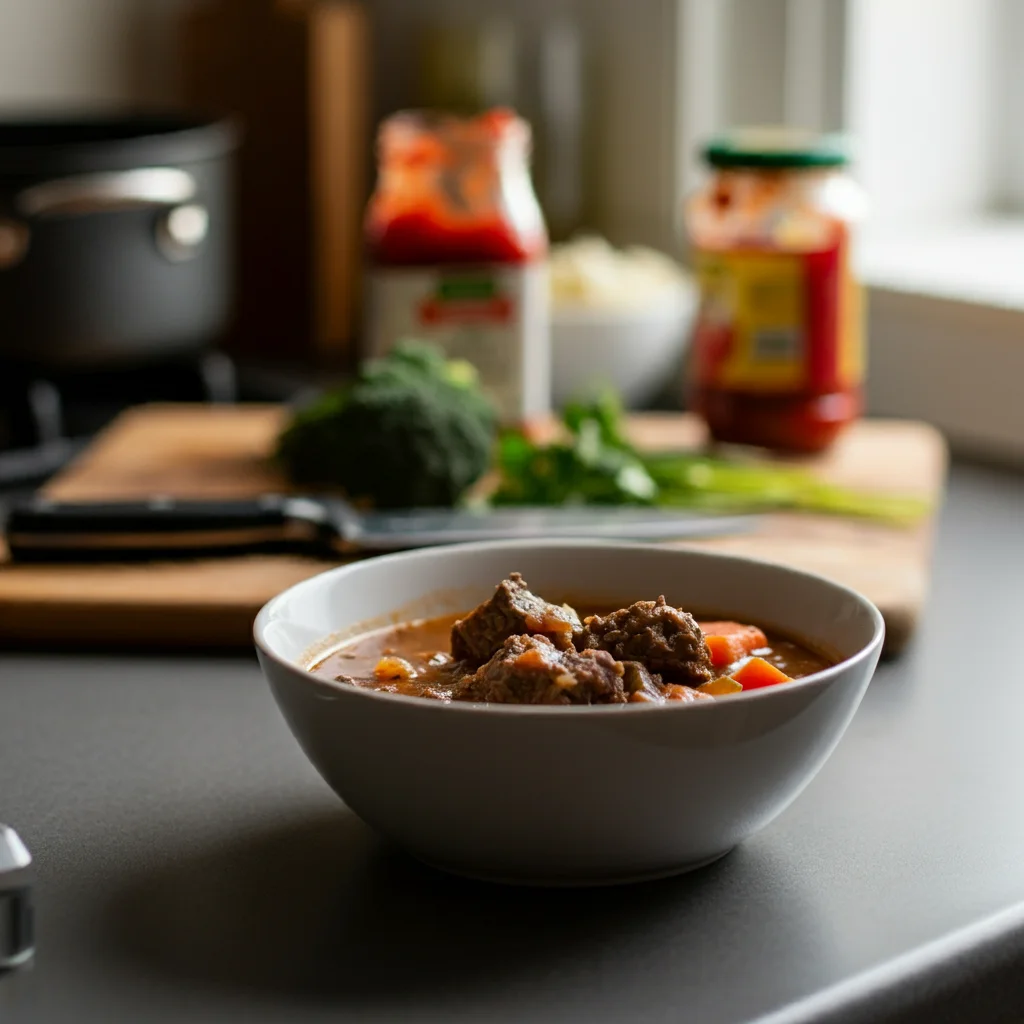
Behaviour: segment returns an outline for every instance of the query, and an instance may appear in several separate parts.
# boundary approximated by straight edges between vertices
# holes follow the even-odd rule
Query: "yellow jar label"
[[[721,389],[761,393],[825,392],[858,386],[863,378],[862,306],[861,288],[851,275],[845,237],[830,249],[800,254],[761,251],[698,252],[696,264],[702,300],[695,341],[696,368],[700,385]]]

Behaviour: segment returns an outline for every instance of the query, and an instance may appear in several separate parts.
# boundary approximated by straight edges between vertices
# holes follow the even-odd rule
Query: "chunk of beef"
[[[578,646],[607,651],[620,661],[641,661],[650,672],[659,673],[669,682],[699,685],[713,678],[711,656],[699,626],[691,615],[666,603],[663,595],[656,601],[641,601],[606,616],[592,616],[587,619]]]
[[[629,699],[624,684],[625,668],[606,652],[593,650],[577,653],[573,648],[559,649],[547,637],[520,635],[507,638],[498,652],[472,675],[466,676],[453,694],[455,700],[502,703],[563,705],[624,703]]]
[[[451,635],[451,653],[455,659],[469,663],[474,669],[489,660],[509,637],[529,634],[546,636],[559,650],[571,649],[582,628],[576,612],[569,607],[550,604],[532,593],[519,573],[513,573],[499,585],[493,596],[454,624]]]

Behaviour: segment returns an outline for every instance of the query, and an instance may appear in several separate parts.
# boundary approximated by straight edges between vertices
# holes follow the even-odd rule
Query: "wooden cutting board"
[[[259,607],[275,593],[333,564],[308,557],[265,555],[132,565],[18,565],[0,556],[0,644],[52,643],[188,647],[249,645],[251,621]],[[242,497],[286,488],[266,457],[282,421],[282,409],[271,406],[203,407],[192,405],[152,405],[130,410],[113,423],[77,461],[44,488],[48,496],[64,500],[132,499],[161,494],[182,497]],[[691,542],[693,546],[761,557],[822,573],[862,591],[879,605],[888,624],[888,654],[898,653],[910,638],[927,593],[934,517],[909,529],[815,515],[772,514],[753,533]],[[879,420],[860,423],[827,455],[800,461],[824,478],[851,486],[918,495],[940,502],[946,471],[946,448],[939,433],[924,423]],[[702,426],[690,416],[655,414],[633,417],[630,426],[635,443],[656,448],[691,446],[702,442]]]

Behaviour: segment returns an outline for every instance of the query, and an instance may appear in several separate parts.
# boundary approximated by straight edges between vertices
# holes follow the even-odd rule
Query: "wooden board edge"
[[[258,609],[238,606],[213,606],[201,609],[166,606],[151,607],[113,602],[98,605],[81,603],[62,604],[59,624],[55,622],[48,602],[27,602],[5,606],[0,629],[0,649],[36,649],[43,643],[48,648],[70,647],[79,650],[110,648],[140,650],[172,648],[176,651],[227,649],[234,651],[252,647],[252,626]]]

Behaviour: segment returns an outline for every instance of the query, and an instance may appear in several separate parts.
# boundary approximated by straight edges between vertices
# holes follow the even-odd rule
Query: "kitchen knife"
[[[647,540],[665,540],[739,532],[751,528],[757,517],[744,515],[711,515],[692,511],[628,507],[503,508],[480,510],[432,508],[362,512],[338,498],[305,496],[267,495],[247,500],[188,500],[160,497],[134,502],[61,503],[40,497],[14,504],[7,515],[6,538],[12,559],[39,561],[117,560],[277,550],[335,554],[363,551],[380,552],[440,544],[485,540],[566,537]]]

